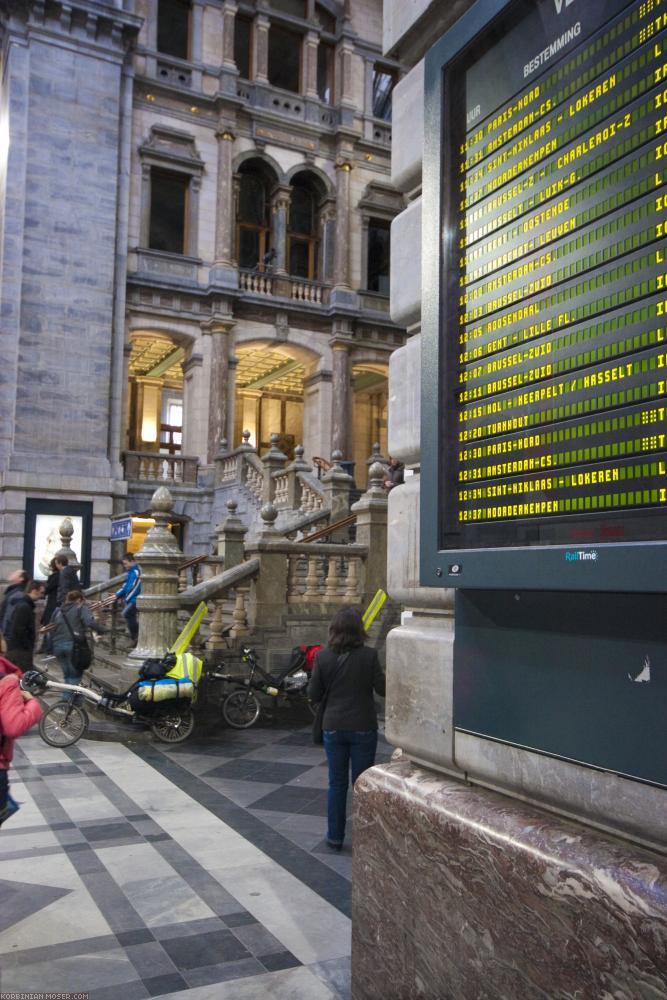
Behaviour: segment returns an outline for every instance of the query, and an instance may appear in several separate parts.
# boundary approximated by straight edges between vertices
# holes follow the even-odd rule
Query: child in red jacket
[[[40,704],[32,695],[20,688],[19,681],[22,672],[7,660],[0,656],[0,827],[10,813],[8,803],[9,788],[8,771],[13,755],[14,740],[29,729],[40,720],[43,714]]]

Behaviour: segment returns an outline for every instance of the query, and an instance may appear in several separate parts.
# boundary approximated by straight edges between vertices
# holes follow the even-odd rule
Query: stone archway
[[[355,481],[358,488],[365,488],[367,484],[367,461],[372,452],[373,444],[380,443],[380,454],[387,456],[388,365],[378,361],[357,363],[352,365],[352,459],[355,464]]]
[[[126,434],[127,450],[175,455],[183,450],[183,397],[184,383],[182,365],[186,355],[186,349],[167,334],[152,332],[136,332],[130,335],[131,350],[128,363],[128,404]]]

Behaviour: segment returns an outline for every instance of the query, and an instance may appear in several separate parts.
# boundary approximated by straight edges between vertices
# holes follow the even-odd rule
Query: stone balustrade
[[[315,304],[328,304],[330,291],[329,287],[320,283],[299,279],[291,279],[291,299],[296,301]]]
[[[199,461],[196,456],[167,455],[154,452],[127,452],[123,455],[125,476],[128,481],[132,481],[182,485],[196,485]]]
[[[287,600],[290,605],[327,604],[355,604],[361,601],[363,589],[366,550],[362,546],[359,551],[351,551],[353,546],[336,546],[334,552],[329,551],[332,547],[309,545],[306,551],[300,551],[289,554],[288,591]]]
[[[310,482],[300,475],[301,483],[301,502],[300,509],[305,514],[317,512],[322,510],[324,502],[324,493],[315,480],[311,479]]]
[[[273,275],[252,270],[247,270],[239,269],[239,286],[241,290],[249,293],[268,296],[273,295]]]

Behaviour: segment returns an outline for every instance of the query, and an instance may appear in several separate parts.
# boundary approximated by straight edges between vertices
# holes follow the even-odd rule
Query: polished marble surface
[[[82,741],[68,751],[47,747],[35,733],[22,738],[17,749],[11,790],[23,806],[0,833],[0,993],[86,992],[92,1000],[131,1000],[162,996],[193,1000],[350,1000],[350,846],[334,857],[324,843],[326,803],[326,767],[322,749],[311,744],[309,728],[275,725],[246,732],[222,731],[217,738],[190,741],[177,748]],[[389,747],[381,743],[380,759],[388,759]]]
[[[586,828],[507,797],[420,769],[403,758],[365,773],[356,787],[354,824],[352,981],[354,1000],[576,1000],[665,1000],[667,996],[667,857]]]

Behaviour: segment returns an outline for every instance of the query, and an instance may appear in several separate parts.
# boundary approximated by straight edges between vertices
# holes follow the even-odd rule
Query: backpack
[[[3,615],[0,624],[0,630],[6,637],[9,633],[12,620],[17,604],[25,595],[25,591],[22,588],[18,587],[6,597],[3,603]]]

